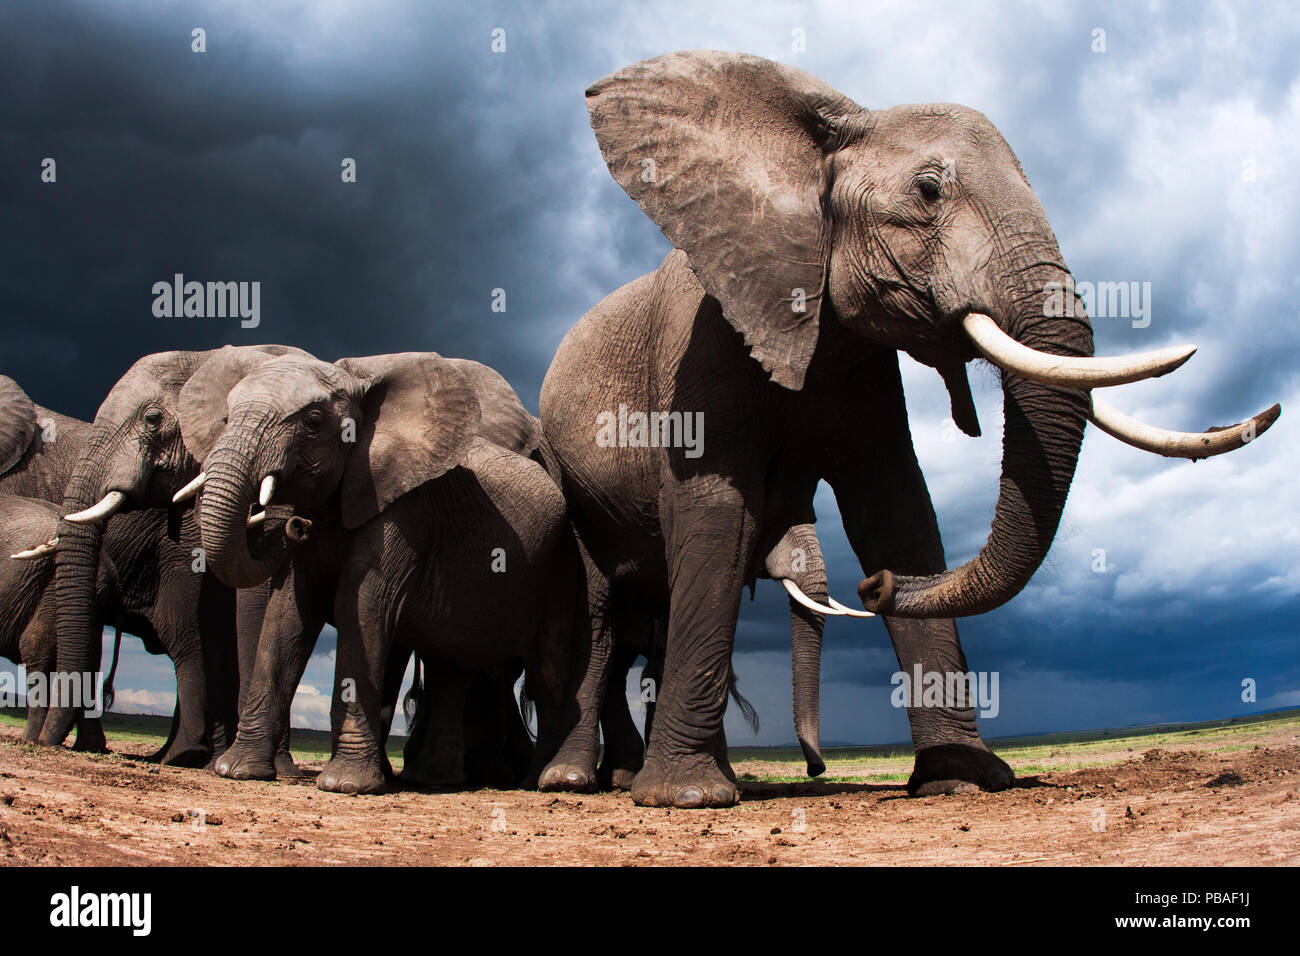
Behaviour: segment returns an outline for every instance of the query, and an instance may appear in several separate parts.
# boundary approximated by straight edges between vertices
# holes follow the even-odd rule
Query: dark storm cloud
[[[597,74],[558,75],[552,64],[565,62],[563,44],[535,32],[543,25],[508,16],[508,54],[491,53],[492,16],[415,5],[390,22],[376,23],[355,12],[326,32],[303,7],[270,30],[251,29],[244,11],[213,5],[155,7],[140,17],[98,4],[7,5],[0,14],[0,81],[11,94],[0,106],[6,192],[5,268],[0,280],[10,334],[3,367],[44,403],[88,418],[115,378],[136,358],[151,351],[267,341],[295,343],[325,358],[422,348],[479,359],[503,371],[534,406],[542,374],[562,333],[595,299],[582,278],[587,253],[573,247],[567,219],[585,168],[600,164],[586,125],[583,89]],[[242,330],[234,320],[153,317],[151,287],[177,273],[196,280],[261,281],[261,327]],[[192,53],[190,30],[204,27],[208,52]],[[38,179],[45,156],[57,161],[57,183]],[[357,160],[357,183],[340,181],[344,157]],[[506,314],[490,311],[495,288],[506,289]],[[654,246],[651,231],[622,245]]]

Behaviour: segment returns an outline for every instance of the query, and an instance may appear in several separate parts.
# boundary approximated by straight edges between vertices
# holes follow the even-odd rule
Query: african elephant
[[[967,672],[953,618],[993,610],[1023,589],[1053,541],[1088,420],[1147,450],[1198,458],[1239,447],[1276,419],[1276,407],[1245,424],[1201,435],[1173,435],[1126,420],[1089,391],[1169,372],[1193,352],[1177,347],[1131,358],[1094,359],[1091,329],[1047,218],[1012,151],[989,121],[975,110],[944,104],[866,110],[805,72],[753,56],[690,51],[662,56],[621,70],[586,91],[592,125],[610,173],[676,246],[657,270],[610,294],[566,335],[543,383],[540,417],[578,533],[597,567],[610,578],[610,599],[658,603],[669,615],[664,679],[646,760],[631,789],[637,804],[684,807],[727,806],[739,799],[721,729],[740,592],[784,530],[812,522],[816,484],[828,481],[866,579],[858,590],[866,609],[882,614],[903,671]],[[979,431],[964,364],[983,355],[1002,371],[1005,421],[1000,489],[989,540],[973,561],[948,571],[934,511],[912,446],[897,357],[900,350],[939,372],[951,395],[953,421],[969,435]],[[908,788],[913,795],[1009,786],[1013,773],[982,742],[970,707],[908,709],[917,756]]]
[[[53,688],[40,680],[54,671],[56,644],[56,619],[53,589],[53,545],[40,545],[34,554],[26,548],[31,541],[48,541],[56,535],[61,509],[50,501],[0,493],[0,556],[13,554],[21,560],[0,559],[0,655],[25,666],[28,676],[27,713],[24,742],[37,743]],[[100,620],[115,620],[119,603],[116,576],[107,555],[102,555],[96,583],[96,610]],[[112,684],[120,647],[120,628],[116,634],[112,667],[101,689],[79,686],[68,691],[82,695],[82,704],[100,703],[102,711],[111,706]],[[105,740],[97,717],[88,717],[83,710],[77,717],[77,750],[103,751]]]
[[[536,447],[538,425],[499,375],[478,364],[421,352],[345,359],[332,364],[301,356],[272,357],[234,348],[193,377],[181,392],[181,427],[187,444],[203,462],[201,537],[210,566],[221,579],[239,588],[274,581],[249,696],[235,744],[214,766],[221,776],[264,779],[271,774],[266,755],[287,719],[294,684],[273,679],[286,659],[304,663],[323,624],[333,622],[338,630],[332,759],[317,780],[323,790],[369,793],[384,789],[383,737],[404,656],[390,654],[395,643],[455,667],[440,668],[437,695],[459,714],[472,671],[507,680],[521,661],[540,717],[535,766],[555,753],[573,717],[565,695],[579,581],[563,498],[542,467],[519,453]],[[252,507],[289,505],[310,534],[286,564],[262,560],[245,546],[245,525]]]
[[[167,652],[177,672],[177,716],[162,761],[170,764],[202,765],[234,739],[237,675],[233,654],[236,628],[234,591],[202,569],[198,525],[191,507],[173,502],[174,493],[197,475],[198,464],[182,443],[176,412],[180,388],[215,353],[174,351],[149,355],[137,361],[112,388],[85,434],[61,497],[67,515],[59,527],[55,564],[57,628],[56,668],[61,674],[96,670],[101,639],[94,613],[95,569],[106,552],[118,574],[123,604],[121,627],[142,637],[148,650]],[[56,746],[67,735],[74,714],[66,708],[51,707],[39,742]],[[279,355],[287,349],[267,345]]]

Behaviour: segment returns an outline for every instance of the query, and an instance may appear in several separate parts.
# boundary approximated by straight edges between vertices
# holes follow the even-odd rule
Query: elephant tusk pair
[[[32,548],[24,550],[11,554],[11,559],[24,560],[31,560],[54,552],[57,548],[59,541],[59,536],[56,534],[45,542]]]
[[[206,482],[208,477],[206,472],[200,472],[200,474],[184,486],[174,494],[172,499],[173,503],[180,503],[195,497],[200,491]]]
[[[870,618],[876,616],[872,612],[853,610],[828,596],[829,607],[822,605],[808,597],[794,582],[784,577],[781,581],[787,591],[794,600],[805,607],[817,613],[827,616],[846,616],[862,618]]]
[[[1005,333],[990,316],[979,313],[968,313],[962,320],[963,329],[984,357],[1002,369],[1040,383],[1090,389],[1123,384],[1163,375],[1183,365],[1196,352],[1195,346],[1174,346],[1133,356],[1089,358],[1052,355],[1029,348]],[[1179,432],[1153,427],[1125,415],[1093,394],[1089,419],[1106,433],[1134,447],[1163,456],[1201,459],[1236,450],[1266,431],[1281,414],[1277,404],[1245,422],[1199,433]]]
[[[65,516],[65,520],[77,524],[92,524],[108,519],[126,503],[126,496],[120,491],[110,491],[96,504],[82,511]]]

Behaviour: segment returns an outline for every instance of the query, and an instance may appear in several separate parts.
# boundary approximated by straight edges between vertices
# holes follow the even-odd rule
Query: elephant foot
[[[309,773],[299,768],[288,751],[278,751],[275,756],[273,764],[275,778],[299,779],[309,777]]]
[[[211,749],[201,744],[185,744],[178,741],[173,743],[162,757],[160,763],[164,765],[191,768],[201,768],[205,766],[211,757]]]
[[[101,728],[96,727],[93,731],[78,729],[72,750],[76,752],[99,754],[110,753],[105,736]]]
[[[907,785],[909,796],[928,796],[950,794],[972,793],[977,791],[998,792],[1014,786],[1015,776],[1010,766],[986,748],[960,744],[945,744],[922,749],[917,752],[913,771]]]
[[[440,771],[435,767],[412,764],[404,767],[402,772],[396,775],[395,779],[407,785],[424,788],[452,788],[464,786],[466,781],[462,774],[451,775]]]
[[[227,750],[214,762],[213,769],[216,774],[223,777],[238,780],[274,780],[277,775],[277,765],[273,757],[267,755],[264,748],[237,739],[234,745]]]
[[[386,788],[385,779],[378,761],[366,761],[335,756],[329,762],[317,778],[317,788],[323,791],[350,794],[382,794]]]
[[[644,762],[640,759],[609,762],[603,761],[597,771],[597,785],[600,790],[618,790],[625,791],[631,788],[632,782],[642,768]]]
[[[466,786],[501,790],[512,789],[519,785],[521,776],[503,759],[486,762],[472,761],[466,769],[465,778]],[[530,789],[537,788],[534,780]],[[528,777],[525,769],[524,778]]]
[[[537,789],[546,792],[560,791],[586,793],[593,792],[597,786],[597,773],[594,754],[587,758],[574,752],[563,750],[537,774],[536,783]],[[533,782],[531,776],[524,781],[525,786]]]
[[[729,766],[725,766],[709,754],[696,754],[670,763],[664,762],[648,756],[645,765],[632,781],[631,792],[635,804],[645,806],[690,809],[733,806],[739,802],[740,792]]]

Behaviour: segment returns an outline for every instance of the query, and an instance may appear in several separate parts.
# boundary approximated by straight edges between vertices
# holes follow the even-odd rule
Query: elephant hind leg
[[[569,673],[559,696],[568,701],[571,709],[565,720],[562,710],[549,716],[544,728],[539,700],[539,737],[534,757],[534,768],[523,786],[548,791],[590,792],[596,788],[600,714],[610,676],[612,641],[609,616],[610,585],[582,545],[573,539],[568,563],[557,562],[560,572],[553,595],[566,594],[576,603],[553,610],[547,615],[551,650],[565,660]],[[550,736],[552,717],[561,717],[567,729],[556,749]],[[527,683],[529,694],[549,687],[535,688],[536,677]],[[549,732],[544,740],[540,733],[543,729]],[[550,710],[556,711],[559,702],[553,703]],[[579,586],[569,591],[575,579]],[[569,587],[563,583],[568,576]]]
[[[604,740],[604,748],[597,776],[599,789],[627,790],[644,763],[644,744],[630,713],[626,693],[626,677],[639,654],[636,648],[620,643],[615,635],[615,646],[609,681],[601,704],[600,719]]]

